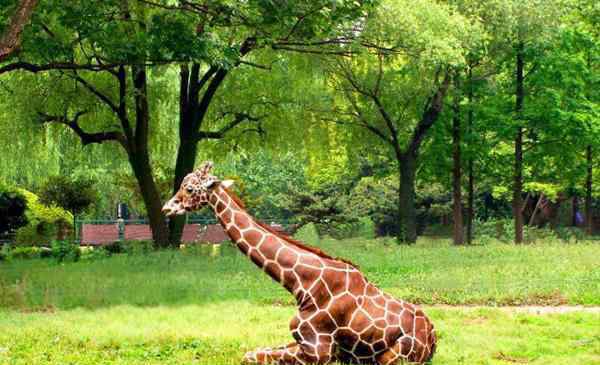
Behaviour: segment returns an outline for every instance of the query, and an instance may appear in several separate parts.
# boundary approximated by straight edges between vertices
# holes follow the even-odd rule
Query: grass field
[[[50,260],[0,262],[0,364],[237,364],[244,352],[258,346],[289,343],[288,322],[294,312],[290,296],[229,246],[118,256],[86,262],[58,264]],[[600,266],[598,262],[599,244],[550,244],[530,246],[494,245],[463,248],[451,247],[446,241],[422,241],[415,247],[401,247],[381,241],[325,241],[321,244],[328,252],[353,259],[371,280],[392,294],[423,304],[440,333],[440,347],[433,364],[600,364],[600,313],[536,314],[517,313],[493,308],[434,308],[430,304],[565,304],[600,305]]]

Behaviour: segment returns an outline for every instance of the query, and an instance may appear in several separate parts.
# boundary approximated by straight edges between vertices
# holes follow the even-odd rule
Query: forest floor
[[[288,323],[295,310],[289,295],[229,246],[192,248],[179,252],[122,254],[107,258],[60,264],[49,260],[10,261],[0,263],[0,364],[237,364],[244,352],[260,346],[273,346],[290,342]],[[438,330],[440,346],[432,364],[600,364],[600,310],[600,268],[597,262],[598,243],[563,244],[559,242],[524,246],[494,244],[474,247],[453,247],[443,240],[422,240],[416,246],[401,247],[384,240],[325,240],[319,244],[328,252],[346,257],[357,263],[371,280],[391,294],[422,304]]]

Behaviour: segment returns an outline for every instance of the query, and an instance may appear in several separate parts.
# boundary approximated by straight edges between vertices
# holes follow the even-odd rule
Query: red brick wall
[[[109,243],[113,242],[118,240],[118,228],[117,224],[100,225],[88,224],[83,224],[81,232],[81,243],[87,245],[97,245]]]

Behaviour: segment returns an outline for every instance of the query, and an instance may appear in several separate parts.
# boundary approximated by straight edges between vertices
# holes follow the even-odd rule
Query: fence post
[[[118,240],[120,241],[124,241],[125,237],[125,223],[124,219],[120,218],[118,220],[117,218],[118,232]]]

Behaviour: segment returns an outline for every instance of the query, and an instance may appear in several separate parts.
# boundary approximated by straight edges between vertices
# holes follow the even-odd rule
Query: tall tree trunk
[[[472,244],[473,232],[474,210],[474,164],[472,154],[470,152],[467,165],[468,173],[468,200],[467,213],[466,236],[468,244]],[[469,67],[469,72],[468,74],[469,80],[468,103],[469,101],[468,120],[468,134],[472,136],[473,130],[474,113],[473,108],[474,91],[473,82],[472,67]]]
[[[35,7],[36,7],[38,0],[21,0],[19,5],[15,13],[12,17],[7,28],[4,33],[0,38],[0,63],[19,50],[21,43],[22,33],[26,25],[29,21]]]
[[[593,155],[592,146],[588,144],[586,153],[587,167],[586,189],[585,206],[585,213],[586,221],[585,223],[586,227],[586,231],[588,235],[592,235],[593,231],[593,222],[592,199],[593,177]]]
[[[399,173],[400,177],[399,196],[400,231],[397,237],[399,243],[404,243],[411,244],[416,243],[417,237],[417,224],[415,194],[416,160],[416,155],[409,153],[405,153],[401,158],[399,162]]]
[[[180,92],[180,121],[179,130],[180,144],[178,149],[175,173],[173,186],[174,194],[178,190],[185,176],[193,171],[196,161],[199,140],[197,135],[202,125],[215,94],[229,72],[223,68],[214,72],[210,70],[203,76],[204,80],[200,81],[200,64],[194,63],[191,68],[191,72],[187,71],[187,66],[182,66]],[[171,244],[178,245],[181,241],[185,220],[185,216],[178,216],[170,219],[169,223]],[[204,83],[208,83],[206,90],[200,99],[200,92]]]
[[[194,109],[197,105],[198,95],[197,88],[199,68],[199,64],[194,64],[190,73],[188,65],[182,65],[180,71],[180,100],[179,135],[180,143],[178,148],[173,186],[173,191],[174,195],[178,191],[185,176],[192,171],[193,171],[197,153],[197,143],[190,138],[194,135]],[[180,244],[183,231],[186,220],[186,216],[176,216],[169,219],[169,239],[172,245],[176,245]]]
[[[155,183],[149,158],[147,153],[134,153],[129,155],[129,160],[140,189],[141,194],[147,211],[149,223],[151,228],[154,244],[158,247],[167,247],[169,240],[168,228],[165,217],[161,211],[162,207],[160,194]]]
[[[129,155],[129,159],[140,187],[140,191],[145,203],[155,246],[164,247],[168,245],[168,227],[164,216],[161,211],[162,207],[161,198],[153,176],[148,147],[149,129],[149,109],[147,95],[147,78],[145,68],[138,66],[132,66],[131,70],[135,92],[136,123],[135,136],[134,141],[130,141]]]
[[[513,188],[513,212],[515,227],[515,243],[519,244],[523,242],[523,232],[524,220],[522,212],[523,205],[522,198],[523,178],[522,174],[523,170],[523,136],[522,113],[524,98],[524,45],[521,41],[517,46],[516,63],[516,95],[515,114],[518,122],[515,140],[515,146]]]
[[[464,237],[462,197],[462,186],[461,182],[462,178],[461,153],[461,127],[460,104],[461,95],[460,76],[458,71],[454,76],[454,86],[453,115],[452,129],[453,149],[453,235],[453,243],[456,245],[462,245],[464,242]]]

